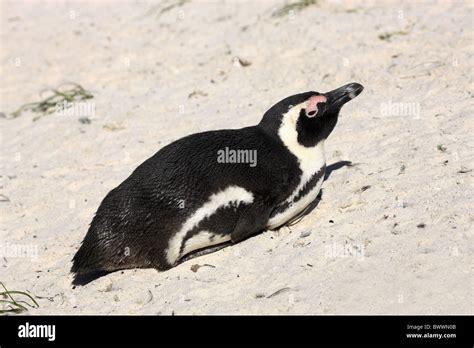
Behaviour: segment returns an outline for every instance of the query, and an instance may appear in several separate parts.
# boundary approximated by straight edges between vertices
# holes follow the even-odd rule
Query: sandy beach
[[[305,6],[297,1],[207,1],[1,2],[0,171],[0,280],[9,290],[28,291],[40,305],[22,314],[165,314],[474,314],[473,241],[474,154],[473,83],[473,3],[469,1],[319,1]],[[339,122],[326,143],[327,165],[332,169],[323,185],[322,199],[316,208],[296,225],[263,233],[218,252],[190,260],[164,273],[149,269],[118,271],[82,287],[72,288],[71,262],[103,197],[145,160],[167,144],[186,135],[207,130],[245,127],[257,124],[268,107],[287,96],[311,90],[326,92],[353,81],[365,85],[364,93],[343,108]],[[92,96],[82,100],[83,108],[66,115],[56,112],[46,113],[23,105],[40,100],[79,85]]]

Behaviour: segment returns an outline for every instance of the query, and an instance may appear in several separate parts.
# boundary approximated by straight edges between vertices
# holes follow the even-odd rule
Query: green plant
[[[311,5],[315,5],[317,4],[317,0],[300,0],[295,2],[287,4],[281,8],[272,13],[272,17],[281,17],[286,15],[291,11],[299,11]]]
[[[57,110],[57,106],[66,102],[70,103],[89,99],[93,98],[92,93],[86,90],[79,84],[70,82],[59,86],[57,89],[50,89],[49,92],[50,95],[44,99],[38,102],[28,103],[23,105],[17,110],[13,112],[9,115],[9,118],[17,118],[24,112],[29,111],[40,114],[32,120],[35,121],[45,115],[50,114]]]
[[[35,299],[29,294],[25,292],[19,291],[9,291],[1,281],[0,283],[5,291],[0,292],[0,303],[5,303],[11,308],[7,309],[0,309],[0,314],[7,313],[20,313],[29,309],[26,306],[33,308],[38,308],[39,306]],[[26,296],[32,301],[34,305],[31,304],[26,301],[21,300],[17,300],[13,298],[12,294]]]

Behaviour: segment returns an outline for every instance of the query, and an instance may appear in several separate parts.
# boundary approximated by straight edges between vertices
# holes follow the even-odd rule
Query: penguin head
[[[291,142],[306,147],[312,147],[316,145],[327,138],[336,125],[339,113],[343,105],[357,96],[362,92],[363,86],[357,83],[351,83],[326,93],[321,93],[312,91],[299,94],[288,97],[282,100],[270,108],[264,115],[262,120],[259,125],[269,134],[276,135],[285,143]]]

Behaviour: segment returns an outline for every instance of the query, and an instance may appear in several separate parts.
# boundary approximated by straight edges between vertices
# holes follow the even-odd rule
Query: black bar
[[[0,344],[2,348],[20,345],[96,344],[105,345],[130,344],[135,346],[146,344],[172,345],[176,344],[193,345],[220,345],[224,343],[265,345],[278,343],[292,346],[304,344],[308,345],[321,344],[383,344],[398,345],[402,344],[431,346],[437,345],[473,347],[473,316],[234,316],[230,317],[220,316],[88,316],[0,316]],[[55,334],[54,341],[46,338],[19,337],[19,331],[36,334],[31,325],[55,325]],[[421,337],[407,337],[415,334]],[[436,335],[451,335],[440,337]]]

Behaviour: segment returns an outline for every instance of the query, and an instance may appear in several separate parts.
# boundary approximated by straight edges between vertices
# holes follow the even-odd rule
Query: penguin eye
[[[323,95],[318,94],[313,96],[307,101],[305,112],[306,116],[310,118],[316,117],[318,114],[321,115],[324,113],[327,100],[327,97]]]

